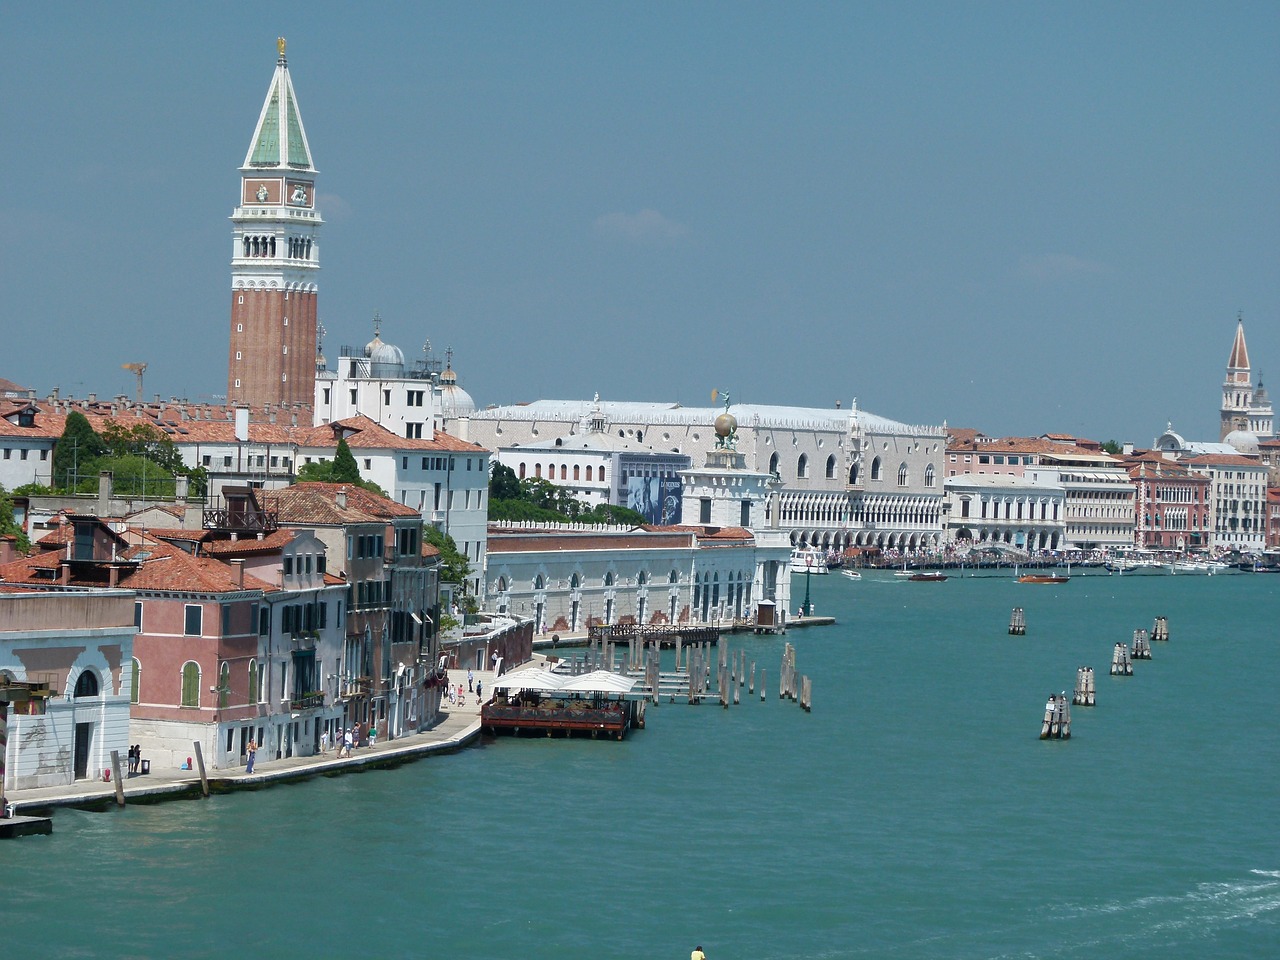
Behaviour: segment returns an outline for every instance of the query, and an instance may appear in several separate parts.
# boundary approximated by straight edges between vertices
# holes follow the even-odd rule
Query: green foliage
[[[556,485],[543,478],[518,479],[510,468],[497,464],[490,482],[489,519],[495,520],[553,523],[578,522],[589,524],[617,524],[638,525],[646,522],[642,515],[628,508],[604,504],[591,507],[574,497],[568,489]]]
[[[55,446],[53,476],[55,489],[79,493],[97,492],[99,472],[110,471],[113,475],[113,491],[120,496],[150,498],[171,498],[176,495],[176,476],[190,477],[192,493],[203,494],[207,486],[207,472],[202,468],[187,468],[173,440],[151,424],[139,423],[128,426],[113,422],[107,425],[101,436],[95,433],[83,415],[75,411],[68,416],[63,435]]]
[[[308,482],[345,483],[365,489],[384,497],[388,495],[376,482],[359,479],[358,467],[356,470],[356,480],[351,480],[337,477],[336,461],[322,459],[318,461],[302,465],[298,470],[294,482]],[[354,468],[355,462],[353,456],[351,462]]]
[[[1108,454],[1119,455],[1122,453],[1122,445],[1114,439],[1109,439],[1101,444],[1101,449]]]
[[[439,576],[442,581],[464,585],[472,572],[467,558],[458,549],[452,537],[440,531],[430,524],[423,524],[423,541],[434,546],[441,552],[441,562]]]
[[[493,467],[489,488],[490,500],[517,500],[521,498],[520,482],[514,470],[509,467],[495,461]]]
[[[333,482],[348,483],[360,483],[361,475],[356,461],[345,439],[339,438],[333,463]]]
[[[54,493],[53,488],[34,482],[19,486],[12,491],[12,496],[23,497],[27,497],[48,496]]]
[[[25,554],[31,550],[31,543],[15,519],[13,501],[11,495],[5,491],[4,487],[0,485],[0,535],[15,535],[18,549]]]
[[[82,476],[93,475],[89,467],[94,460],[106,452],[106,446],[93,429],[84,415],[73,411],[67,418],[63,433],[54,448],[52,483],[55,489],[65,490],[71,487],[75,475]]]

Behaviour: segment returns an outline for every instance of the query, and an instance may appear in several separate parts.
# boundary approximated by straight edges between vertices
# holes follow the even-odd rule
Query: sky
[[[145,394],[207,399],[226,392],[232,213],[245,154],[274,69],[281,34],[315,163],[321,216],[319,311],[328,356],[371,339],[373,315],[410,360],[450,349],[461,382],[481,406],[547,398],[675,401],[708,406],[713,388],[747,403],[859,407],[908,423],[973,427],[996,436],[1054,432],[1148,444],[1171,422],[1184,437],[1216,440],[1222,378],[1238,315],[1243,315],[1251,358],[1280,400],[1280,3],[783,2],[6,4],[0,19],[0,317],[0,375],[45,393],[134,394],[126,362],[146,361]]]

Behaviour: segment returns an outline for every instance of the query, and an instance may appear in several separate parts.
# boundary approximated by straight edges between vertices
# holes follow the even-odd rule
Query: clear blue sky
[[[384,337],[416,357],[424,340],[453,353],[462,382],[481,405],[551,397],[707,401],[714,386],[743,401],[829,406],[839,399],[906,422],[966,424],[996,434],[1063,432],[1148,443],[1169,419],[1185,435],[1216,440],[1219,390],[1238,312],[1243,310],[1252,359],[1280,396],[1280,3],[460,3],[424,4],[10,4],[0,16],[0,175],[1,375],[41,390],[133,394],[123,361],[147,361],[146,393],[200,397],[225,391],[232,211],[242,162],[273,70],[276,35],[287,36],[289,62],[316,164],[324,227],[319,301],[328,352],[369,340],[375,310],[384,318]]]

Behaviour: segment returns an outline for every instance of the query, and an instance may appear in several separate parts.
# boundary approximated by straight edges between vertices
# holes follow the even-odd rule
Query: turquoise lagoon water
[[[628,741],[503,740],[404,767],[236,795],[101,813],[58,811],[53,836],[0,844],[5,892],[0,907],[4,939],[53,957],[684,957],[700,942],[710,958],[1131,958],[1280,956],[1280,667],[1276,631],[1280,576],[1232,575],[1207,578],[1077,576],[1062,586],[1019,585],[1006,578],[953,578],[942,585],[828,576],[812,581],[817,612],[838,616],[839,626],[793,632],[786,638],[733,638],[769,675],[770,696],[729,708],[663,703]],[[1070,742],[1042,742],[1037,738],[1047,694],[1071,689],[1077,665],[1097,670],[1098,707],[1074,709]],[[1158,615],[1168,616],[1172,638],[1124,679],[1107,676],[1111,648]],[[800,670],[814,677],[812,714],[775,697],[782,645],[794,642]],[[1013,605],[1026,609],[1028,636],[1012,638],[1005,631]]]

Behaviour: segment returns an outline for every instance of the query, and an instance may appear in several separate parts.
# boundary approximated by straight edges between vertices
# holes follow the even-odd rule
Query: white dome
[[[443,383],[440,390],[442,416],[447,418],[468,416],[475,412],[476,406],[472,397],[460,386],[455,383]]]
[[[374,364],[394,364],[403,366],[404,361],[403,352],[396,346],[383,342],[377,334],[374,339],[366,345],[364,352],[366,357]]]
[[[1248,456],[1257,456],[1260,452],[1258,437],[1251,432],[1243,430],[1235,430],[1227,434],[1223,442],[1235,448],[1240,454]]]

